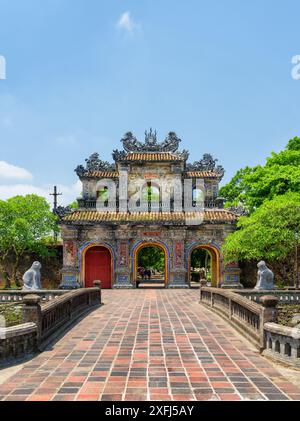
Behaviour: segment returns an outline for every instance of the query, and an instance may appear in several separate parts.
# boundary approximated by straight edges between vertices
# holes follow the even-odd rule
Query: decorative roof
[[[79,165],[75,170],[75,171],[79,177],[83,177],[88,176],[94,172],[114,172],[116,168],[114,164],[110,164],[109,162],[101,160],[98,153],[93,153],[89,158],[85,160],[86,162],[86,167]]]
[[[119,173],[115,171],[115,172],[94,171],[93,171],[86,171],[83,175],[83,177],[89,178],[87,177],[96,178],[117,178],[119,177]]]
[[[219,178],[220,176],[220,175],[217,171],[211,170],[213,171],[197,171],[193,172],[189,171],[184,174],[189,178]]]
[[[122,161],[145,161],[149,162],[172,161],[182,161],[182,156],[174,153],[167,153],[163,152],[159,153],[133,153],[133,152],[125,155]]]
[[[98,153],[93,154],[86,160],[86,166],[80,165],[74,170],[80,178],[94,177],[97,178],[113,178],[118,177],[117,166],[119,162],[123,163],[142,162],[180,162],[184,164],[185,174],[189,177],[216,178],[221,179],[225,172],[223,167],[216,164],[218,160],[213,158],[211,154],[204,154],[202,159],[191,164],[186,163],[189,156],[189,152],[185,150],[178,152],[179,145],[181,141],[177,136],[175,132],[170,132],[162,143],[157,141],[157,132],[151,129],[145,132],[145,139],[144,143],[138,141],[131,132],[126,133],[121,141],[123,145],[123,151],[114,150],[112,156],[115,161],[115,165],[101,160]]]
[[[188,219],[194,219],[200,216],[200,213],[196,212],[135,212],[131,213],[127,212],[109,212],[87,211],[81,211],[79,210],[65,216],[64,222],[142,222],[162,222],[160,223],[169,222],[179,222],[183,223]],[[204,221],[209,222],[235,222],[238,217],[234,214],[225,210],[205,210],[204,217]]]
[[[152,127],[149,132],[145,131],[145,142],[143,143],[137,140],[137,138],[131,132],[127,132],[121,140],[123,147],[124,151],[114,150],[113,153],[113,157],[116,162],[121,161],[128,161],[129,156],[133,157],[135,153],[139,156],[140,154],[144,155],[145,154],[147,155],[154,154],[158,156],[161,154],[165,154],[176,157],[176,160],[181,161],[186,161],[189,155],[188,151],[178,152],[179,145],[181,141],[177,136],[175,132],[170,132],[164,141],[160,143],[157,140],[157,132],[152,130]]]
[[[149,154],[135,153],[133,154],[128,154],[127,157],[128,162],[133,161],[156,162],[169,162],[178,160],[179,159],[171,154],[164,153],[158,154]],[[119,178],[119,172],[115,171],[114,172],[96,171],[86,171],[85,169],[84,173],[80,174],[81,177],[89,178]],[[198,171],[196,172],[186,172],[185,176],[189,178],[219,178],[219,174],[215,171]]]
[[[192,164],[188,164],[186,169],[190,172],[203,171],[212,171],[216,173],[219,178],[223,178],[225,171],[223,167],[219,165],[217,167],[216,162],[217,164],[218,160],[213,158],[211,154],[210,154],[205,153],[200,161],[197,161]]]

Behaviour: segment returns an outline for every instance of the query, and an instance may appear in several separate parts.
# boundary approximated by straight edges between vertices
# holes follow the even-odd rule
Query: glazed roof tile
[[[95,171],[89,171],[91,172],[87,172],[84,176],[86,177],[101,178],[118,178],[119,174],[118,172],[113,172]]]
[[[192,172],[190,171],[186,173],[186,176],[190,178],[197,178],[195,177],[204,178],[220,178],[220,175],[215,171],[196,171]]]
[[[150,153],[130,152],[132,153],[128,153],[124,159],[124,161],[145,161],[150,162],[171,161],[181,161],[183,160],[182,156],[181,156],[177,154],[160,152],[162,153],[154,153],[148,152]]]
[[[194,219],[201,216],[199,212],[131,212],[133,213],[125,212],[102,212],[94,211],[78,210],[64,217],[64,222],[143,222],[151,221],[162,222],[183,222],[189,219]],[[205,210],[204,217],[204,221],[209,222],[234,222],[237,218],[234,213],[224,210]]]
[[[91,171],[84,174],[84,177],[99,178],[117,178],[119,177],[119,173],[117,171],[113,172],[95,171]],[[218,174],[214,171],[197,171],[195,172],[188,172],[184,173],[185,176],[189,178],[197,178],[195,177],[202,178],[219,178]],[[138,154],[141,155],[145,155],[143,154]],[[153,154],[156,155],[158,154]]]

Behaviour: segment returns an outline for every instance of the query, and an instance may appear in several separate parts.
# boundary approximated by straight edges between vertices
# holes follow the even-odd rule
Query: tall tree
[[[296,137],[289,141],[285,149],[277,154],[273,152],[267,160],[264,166],[247,167],[238,171],[229,183],[220,189],[220,193],[227,201],[226,205],[231,206],[242,205],[251,212],[255,211],[259,206],[263,204],[265,200],[270,200],[279,195],[283,195],[287,192],[300,192],[300,138]]]
[[[294,259],[295,237],[295,232],[300,230],[300,194],[289,192],[285,194],[277,196],[271,200],[267,200],[256,210],[249,216],[241,217],[238,222],[238,230],[227,237],[223,247],[224,257],[226,261],[243,260],[249,261],[262,259],[267,261],[280,277],[283,282],[289,279],[292,281],[294,268],[297,263]]]
[[[28,195],[26,196],[17,196],[5,201],[0,201],[0,270],[4,276],[6,289],[10,287],[12,280],[16,282],[17,286],[21,286],[17,274],[20,258],[26,252],[34,252],[41,256],[45,256],[49,253],[46,238],[54,232],[58,232],[57,217],[50,211],[50,206],[45,199],[36,195]],[[13,266],[11,271],[8,270],[8,259],[13,257]]]
[[[149,268],[161,271],[164,270],[165,266],[165,255],[161,248],[153,246],[149,246],[141,249],[138,254],[138,266],[150,269]]]

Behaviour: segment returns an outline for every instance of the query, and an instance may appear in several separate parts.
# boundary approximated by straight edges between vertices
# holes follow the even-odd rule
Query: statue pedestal
[[[62,281],[59,287],[59,289],[66,290],[70,290],[82,288],[78,281],[78,272],[77,268],[64,268],[61,270],[62,276]]]
[[[238,262],[231,262],[226,265],[224,269],[223,277],[223,281],[221,285],[221,288],[226,289],[243,289],[243,285],[240,282],[240,275],[241,271],[239,267]]]

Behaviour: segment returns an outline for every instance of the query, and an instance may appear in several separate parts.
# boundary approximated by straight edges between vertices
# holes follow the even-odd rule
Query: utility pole
[[[49,194],[54,197],[53,212],[54,213],[56,213],[58,202],[58,196],[61,196],[62,194],[63,193],[58,193],[57,186],[54,186],[54,192]],[[55,231],[53,235],[54,239],[55,243],[56,243],[58,238],[58,235]]]
[[[55,212],[57,209],[57,204],[58,204],[57,200],[58,196],[61,196],[62,194],[63,193],[58,193],[57,188],[57,186],[54,186],[54,192],[50,194],[50,195],[54,197],[54,202],[53,211]]]

